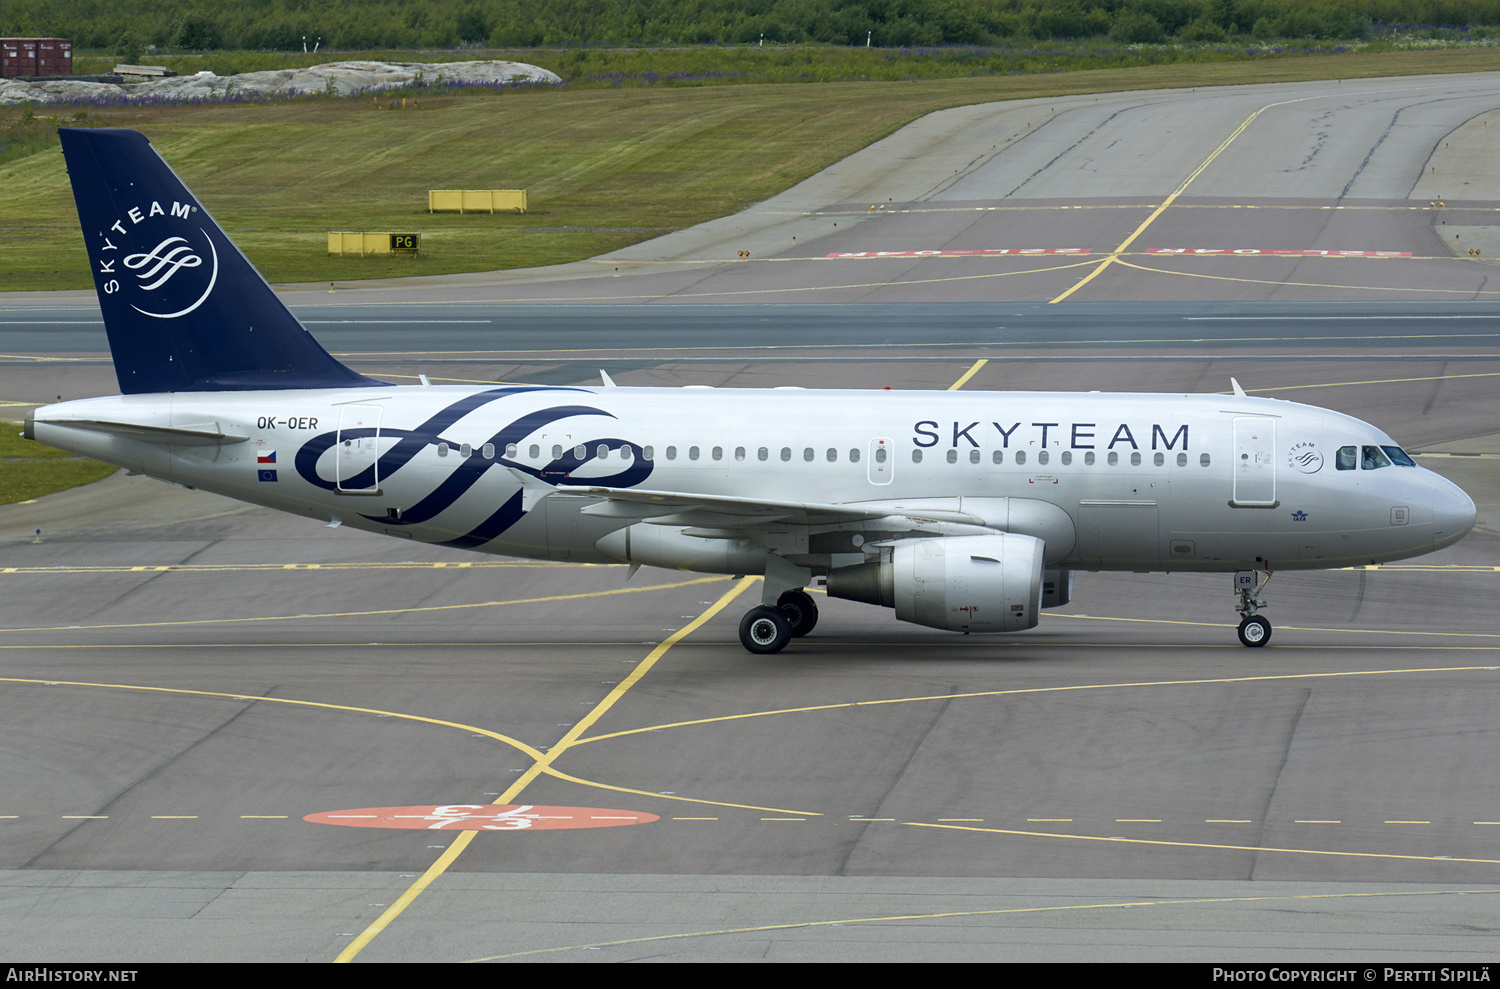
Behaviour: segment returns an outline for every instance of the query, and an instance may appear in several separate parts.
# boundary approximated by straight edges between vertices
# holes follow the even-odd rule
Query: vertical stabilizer
[[[129,130],[66,128],[59,132],[122,393],[319,388],[378,384],[337,362],[306,331],[143,135]]]

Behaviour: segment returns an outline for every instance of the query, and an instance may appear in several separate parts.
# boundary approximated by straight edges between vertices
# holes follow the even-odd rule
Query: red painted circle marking
[[[654,822],[660,817],[647,813],[614,809],[529,805],[425,805],[328,811],[306,815],[303,819],[308,822],[357,827],[432,830],[534,831],[615,827]]]

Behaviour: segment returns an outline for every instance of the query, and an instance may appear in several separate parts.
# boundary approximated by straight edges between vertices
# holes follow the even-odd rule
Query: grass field
[[[529,267],[582,259],[735,211],[773,195],[933,109],[979,102],[1123,90],[1500,69],[1500,48],[1324,56],[1045,74],[885,82],[555,89],[420,93],[406,98],[317,98],[277,103],[49,110],[22,124],[22,109],[0,111],[0,131],[68,125],[134,127],[147,135],[268,279],[274,282],[320,281]],[[88,288],[91,283],[70,192],[53,137],[51,147],[9,161],[0,153],[0,222],[8,245],[0,269],[0,290]],[[532,208],[526,215],[427,214],[426,191],[435,188],[526,188]],[[325,236],[330,230],[420,232],[422,256],[381,260],[328,257]]]

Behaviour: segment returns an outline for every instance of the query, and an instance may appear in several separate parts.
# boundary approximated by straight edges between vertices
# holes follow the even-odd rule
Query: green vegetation
[[[107,48],[132,57],[145,48],[191,50],[258,49],[297,51],[317,45],[347,50],[478,45],[508,46],[799,43],[878,46],[991,45],[1050,39],[1109,38],[1121,43],[1153,43],[1169,39],[1225,42],[1239,37],[1356,38],[1390,25],[1470,27],[1500,25],[1500,0],[845,0],[836,6],[801,0],[553,0],[545,5],[523,0],[325,0],[313,6],[302,0],[262,0],[230,6],[207,0],[126,0],[106,5],[90,0],[8,0],[0,14],[0,33],[71,37],[80,48]]]
[[[0,420],[0,504],[16,503],[99,480],[115,472],[114,466],[83,458],[24,438],[19,435],[20,423]]]
[[[0,270],[0,290],[90,288],[87,261],[53,131],[63,125],[132,127],[147,134],[271,282],[322,281],[525,267],[582,259],[729,213],[763,200],[934,109],[980,102],[1107,91],[1496,69],[1500,49],[1476,48],[1458,51],[1329,56],[954,79],[812,85],[674,86],[425,91],[402,97],[309,98],[283,102],[64,109],[54,114],[20,108],[0,108],[0,144],[12,133],[33,136],[48,153],[0,154],[0,211],[11,247]],[[426,191],[435,188],[524,188],[533,210],[525,215],[427,214]],[[326,256],[329,230],[421,232],[422,256],[379,260]]]

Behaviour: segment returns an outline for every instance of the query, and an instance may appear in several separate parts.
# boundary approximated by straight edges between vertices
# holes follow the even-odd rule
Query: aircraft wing
[[[983,525],[982,520],[967,513],[952,511],[909,511],[893,504],[829,504],[651,490],[590,487],[578,489],[578,494],[605,499],[581,510],[582,514],[599,517],[629,519],[663,525],[686,526],[704,526],[745,529],[771,524],[809,526],[827,526],[900,517],[914,521],[952,522]],[[563,489],[557,489],[559,493],[573,493]]]

